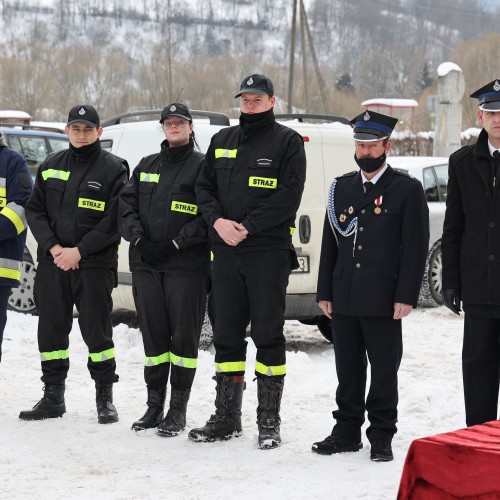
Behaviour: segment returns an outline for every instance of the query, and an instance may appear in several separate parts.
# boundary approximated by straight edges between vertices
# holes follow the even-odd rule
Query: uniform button
[[[358,247],[358,250],[362,250],[363,249],[362,245],[358,245],[357,249]]]
[[[495,223],[494,222],[490,222],[489,225],[490,228],[494,228],[495,227]]]
[[[362,209],[361,212],[361,214],[365,214],[366,210],[364,209]]]
[[[493,261],[494,259],[494,255],[489,255],[489,257],[488,257],[490,261]]]
[[[356,268],[358,268],[358,270],[361,266],[361,264],[360,263],[356,263]]]
[[[359,231],[362,232],[364,231],[364,227],[359,227]]]

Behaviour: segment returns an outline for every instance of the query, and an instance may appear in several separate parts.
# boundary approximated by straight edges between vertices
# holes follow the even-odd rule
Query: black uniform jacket
[[[408,175],[394,170],[389,166],[368,194],[364,195],[360,172],[353,172],[338,178],[335,193],[335,210],[341,229],[345,229],[354,217],[358,217],[357,232],[346,238],[336,231],[334,235],[327,216],[325,219],[318,280],[317,300],[324,300],[333,302],[333,313],[361,316],[392,316],[395,302],[416,306],[424,271],[429,241],[429,213],[422,186],[419,181]]]
[[[163,264],[151,265],[142,258],[139,251],[134,245],[130,245],[129,256],[131,270],[147,269],[209,273],[210,255],[206,224],[200,214],[195,195],[194,186],[202,165],[204,155],[194,150],[192,141],[184,146],[170,148],[165,140],[161,146],[161,152],[143,158],[135,169],[131,178],[120,195],[120,232],[125,239],[132,242],[141,237],[153,242],[160,242],[168,240],[175,240],[180,249],[176,254],[169,256]]]
[[[249,233],[246,239],[236,247],[226,247],[238,252],[259,248],[292,248],[291,237],[295,223],[296,212],[299,206],[304,186],[306,170],[306,160],[302,136],[289,128],[277,123],[272,110],[264,113],[261,120],[252,124],[245,123],[240,119],[240,125],[222,129],[213,137],[205,158],[203,168],[196,185],[197,197],[200,209],[209,227],[209,234],[214,243],[226,245],[213,228],[214,221],[220,217],[242,223]]]
[[[127,181],[128,166],[126,161],[108,152],[102,150],[99,139],[91,145],[62,151],[50,155],[39,167],[33,192],[26,206],[26,215],[30,228],[38,243],[38,262],[53,262],[49,249],[58,243],[65,247],[78,247],[81,255],[80,267],[96,267],[117,268],[117,251],[120,238],[118,231],[118,194]]]
[[[449,175],[445,217],[442,241],[443,271],[443,287],[460,289],[462,301],[472,304],[485,304],[500,305],[500,194],[498,178],[493,191],[490,173],[490,156],[488,146],[488,134],[482,130],[475,145],[466,146],[451,155],[449,161]]]

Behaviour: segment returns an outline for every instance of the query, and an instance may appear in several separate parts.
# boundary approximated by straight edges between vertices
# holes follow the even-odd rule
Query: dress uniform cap
[[[81,122],[90,127],[95,128],[99,127],[100,123],[100,119],[98,114],[94,107],[87,105],[75,105],[70,111],[68,117],[67,125],[77,122]]]
[[[354,129],[354,139],[360,141],[368,142],[372,141],[376,141],[387,138],[390,136],[398,120],[397,118],[392,117],[371,111],[367,110],[350,121]]]
[[[245,93],[268,94],[271,98],[274,94],[274,90],[272,82],[268,77],[262,74],[253,74],[244,78],[240,86],[240,90],[235,96],[235,98],[239,97],[241,94]]]
[[[472,98],[478,98],[479,110],[492,111],[500,111],[500,82],[498,78],[479,89],[469,96]]]
[[[177,116],[183,118],[191,123],[192,121],[192,117],[190,113],[188,108],[184,104],[178,103],[173,103],[166,106],[162,111],[160,121],[161,125],[165,119],[170,116]]]

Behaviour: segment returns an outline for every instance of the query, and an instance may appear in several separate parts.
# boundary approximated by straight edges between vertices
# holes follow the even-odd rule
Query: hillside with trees
[[[286,110],[290,61],[292,0],[209,0],[202,2],[191,0],[111,0],[104,2],[93,0],[1,0],[0,5],[0,38],[3,49],[0,55],[0,108],[23,110],[40,120],[64,120],[69,107],[77,102],[93,103],[105,117],[131,110],[161,107],[174,100],[182,100],[194,108],[221,111],[235,117],[237,102],[232,98],[243,76],[254,71],[267,73],[273,78],[282,112]],[[351,117],[358,112],[362,100],[375,97],[412,98],[419,100],[417,123],[419,129],[430,130],[432,118],[427,108],[427,96],[436,93],[436,67],[449,59],[463,68],[468,92],[500,75],[500,64],[496,52],[500,39],[496,31],[500,13],[485,9],[480,0],[309,0],[304,3],[330,113]],[[293,101],[294,109],[321,114],[324,109],[309,47],[301,43],[303,34],[299,24],[296,31]],[[464,99],[464,128],[475,124],[474,107]]]

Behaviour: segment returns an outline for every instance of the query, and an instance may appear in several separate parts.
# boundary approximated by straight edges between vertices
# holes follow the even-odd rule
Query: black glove
[[[459,315],[461,310],[460,303],[461,303],[460,290],[458,289],[443,289],[443,295],[444,305],[454,313]]]
[[[136,245],[141,255],[148,263],[153,264],[161,264],[164,260],[163,256],[159,253],[158,248],[158,244],[149,241],[143,238],[140,238]]]
[[[174,244],[172,240],[168,240],[166,241],[160,242],[156,247],[158,252],[163,258],[165,260],[170,256],[175,254],[178,251]]]

